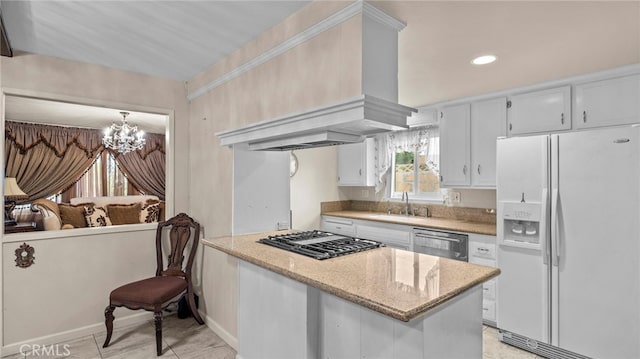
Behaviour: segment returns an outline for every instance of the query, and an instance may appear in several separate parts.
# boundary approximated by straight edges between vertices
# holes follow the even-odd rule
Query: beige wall
[[[135,232],[92,234],[74,237],[51,238],[26,242],[35,249],[35,264],[27,268],[20,268],[15,265],[15,250],[22,242],[3,243],[2,253],[3,261],[4,327],[4,355],[18,352],[20,342],[43,344],[61,343],[104,330],[104,310],[107,305],[110,291],[125,283],[151,276],[155,273],[155,228]],[[114,314],[117,319],[115,326],[123,325],[122,319],[137,314],[126,309],[117,309]]]
[[[174,206],[176,212],[189,210],[189,192],[187,187],[189,175],[188,158],[188,127],[186,126],[189,108],[184,84],[178,81],[158,78],[126,71],[112,69],[97,65],[87,64],[50,57],[23,53],[18,53],[12,58],[2,57],[2,87],[49,94],[55,98],[71,98],[90,104],[109,106],[115,104],[174,110],[175,129],[170,135],[174,152],[175,176],[173,180],[175,193]]]
[[[60,237],[27,242],[36,249],[36,265],[24,270],[15,266],[13,252],[19,243],[3,243],[3,258],[4,346],[11,352],[19,341],[43,343],[61,341],[65,334],[71,338],[103,330],[103,311],[108,302],[108,292],[119,284],[151,275],[155,272],[154,240],[155,228],[141,232],[93,233],[78,237],[66,236],[60,232]],[[176,212],[189,210],[189,204],[188,117],[188,105],[184,83],[104,67],[31,54],[16,53],[14,58],[0,57],[1,88],[44,94],[48,97],[110,107],[115,104],[125,107],[166,109],[174,112],[175,130],[169,134],[175,161],[175,177],[168,179],[168,184],[175,183],[174,208]],[[122,310],[115,316],[122,318],[129,314]]]
[[[290,181],[292,221],[293,228],[300,230],[320,229],[320,202],[342,200],[347,198],[337,186],[336,146],[297,151],[294,152],[298,159],[299,167],[297,172]]]
[[[361,91],[361,16],[356,16],[346,21],[208,92],[192,101],[190,111],[190,144],[191,197],[200,199],[191,201],[191,213],[202,220],[208,238],[231,234],[232,225],[232,150],[221,146],[214,133],[244,126],[248,124],[331,103],[359,95]],[[231,337],[232,345],[237,333],[236,305],[237,295],[237,261],[221,253],[212,251],[204,251],[204,277],[203,290],[207,319],[210,326],[225,338]],[[220,63],[191,80],[188,88],[191,92],[227,71],[268,49],[345,6],[347,2],[317,2],[311,4],[245,46]],[[326,164],[324,157],[320,163],[321,168],[335,168],[335,158]],[[319,210],[319,197],[315,197],[314,202],[304,203]],[[305,163],[315,161],[304,158]],[[307,188],[310,193],[314,192],[314,188]]]

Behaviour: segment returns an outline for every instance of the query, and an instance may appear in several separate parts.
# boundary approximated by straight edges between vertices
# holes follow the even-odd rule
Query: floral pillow
[[[89,227],[98,227],[111,226],[112,222],[108,216],[106,211],[103,207],[89,206],[84,206],[85,219]]]
[[[140,223],[151,223],[158,222],[160,217],[160,212],[161,208],[159,203],[153,203],[151,204],[147,203],[142,206],[140,213]]]

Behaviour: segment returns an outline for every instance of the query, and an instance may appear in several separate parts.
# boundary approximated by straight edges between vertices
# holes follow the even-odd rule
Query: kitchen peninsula
[[[238,279],[238,357],[242,359],[259,358],[393,358],[442,358],[451,357],[480,358],[482,354],[482,283],[498,275],[499,269],[384,247],[325,260],[317,260],[258,243],[258,239],[271,235],[285,233],[281,231],[201,240],[203,244],[239,258]]]

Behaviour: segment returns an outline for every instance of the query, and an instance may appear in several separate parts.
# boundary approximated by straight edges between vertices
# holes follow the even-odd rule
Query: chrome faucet
[[[405,190],[402,195],[402,200],[405,201],[405,213],[408,217],[410,215],[410,211],[409,198],[408,194]]]

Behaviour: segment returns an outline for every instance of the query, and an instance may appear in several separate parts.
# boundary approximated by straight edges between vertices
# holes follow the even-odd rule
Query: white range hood
[[[397,104],[398,94],[398,32],[406,25],[365,2],[356,2],[347,8],[357,9],[362,17],[362,25],[352,34],[360,38],[360,46],[353,46],[353,55],[360,59],[359,66],[354,66],[353,70],[362,73],[358,85],[362,94],[353,98],[277,118],[255,123],[245,127],[217,133],[222,145],[248,144],[249,150],[291,150],[358,142],[362,141],[367,137],[380,133],[408,128],[407,117],[418,110]]]
[[[415,109],[367,95],[363,95],[346,101],[267,121],[261,122],[238,129],[217,133],[222,145],[232,145],[242,143],[248,143],[250,150],[291,150],[359,142],[363,141],[365,137],[388,131],[407,129],[406,119]]]

